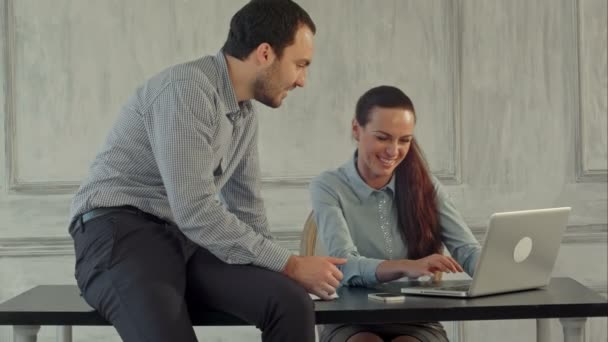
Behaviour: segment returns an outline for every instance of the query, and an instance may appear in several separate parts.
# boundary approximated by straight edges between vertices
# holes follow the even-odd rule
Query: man
[[[232,17],[228,39],[220,53],[170,68],[151,78],[128,100],[91,167],[89,175],[75,196],[72,204],[70,232],[75,242],[77,283],[86,301],[111,322],[124,341],[197,341],[188,312],[207,308],[227,312],[256,325],[265,341],[314,341],[314,310],[307,291],[326,298],[334,292],[342,275],[335,265],[345,263],[344,259],[295,256],[271,240],[260,192],[260,175],[257,150],[257,119],[251,98],[275,108],[280,106],[290,90],[304,86],[307,68],[312,59],[315,25],[306,12],[292,1],[263,1],[253,0]]]

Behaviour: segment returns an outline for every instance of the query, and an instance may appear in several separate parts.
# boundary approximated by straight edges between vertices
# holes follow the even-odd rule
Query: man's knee
[[[315,323],[314,306],[306,290],[295,282],[284,276],[272,277],[271,284],[265,287],[266,303],[262,321],[258,326],[263,332],[264,340],[314,341],[315,337],[314,328]]]
[[[277,283],[275,288],[277,295],[289,300],[295,305],[303,307],[308,307],[312,308],[313,306],[311,299],[306,290],[296,282],[289,278],[285,276],[281,276],[282,280]]]
[[[294,281],[284,276],[280,276],[275,283],[267,287],[268,291],[271,291],[269,297],[273,304],[272,306],[280,309],[279,311],[286,315],[294,315],[298,317],[314,316],[314,306],[312,301],[306,290]]]

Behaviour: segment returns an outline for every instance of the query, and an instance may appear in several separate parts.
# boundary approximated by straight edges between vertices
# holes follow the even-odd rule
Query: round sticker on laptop
[[[524,237],[519,241],[515,247],[513,255],[515,262],[520,263],[527,259],[531,252],[533,243],[532,244],[532,239],[528,237]]]

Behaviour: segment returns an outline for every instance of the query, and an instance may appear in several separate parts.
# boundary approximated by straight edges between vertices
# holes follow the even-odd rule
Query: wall
[[[301,227],[310,207],[306,185],[312,176],[343,163],[354,150],[348,131],[356,99],[368,88],[381,84],[399,85],[414,100],[420,118],[416,133],[428,157],[433,172],[441,179],[478,238],[482,240],[488,217],[492,212],[552,206],[573,206],[573,211],[554,274],[572,277],[605,295],[607,291],[607,83],[607,5],[605,0],[488,1],[484,0],[384,0],[301,0],[317,24],[316,51],[307,86],[291,94],[281,109],[273,110],[259,106],[261,122],[260,148],[268,212],[273,230],[284,245],[296,251]],[[69,201],[123,102],[138,84],[164,67],[216,52],[224,41],[230,17],[245,1],[188,1],[138,0],[119,1],[67,0],[1,0],[0,5],[0,265],[0,302],[38,283],[73,283],[73,251],[66,230]],[[470,322],[447,325],[452,341],[483,341],[509,335],[502,340],[530,340],[534,334],[534,320],[518,322]],[[216,341],[258,340],[260,334],[252,327],[199,329],[200,335]],[[76,328],[74,335],[82,340],[118,340],[110,328]],[[587,326],[587,341],[606,340],[606,319],[591,319]],[[44,326],[40,341],[49,341],[54,331]],[[0,328],[0,342],[9,341],[9,329]],[[561,337],[560,325],[555,320],[552,332],[555,338]]]

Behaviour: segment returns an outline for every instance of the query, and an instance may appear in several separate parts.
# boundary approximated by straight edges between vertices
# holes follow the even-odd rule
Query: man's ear
[[[255,58],[257,64],[261,66],[266,66],[272,64],[276,58],[276,54],[270,44],[266,43],[262,43],[254,50]]]
[[[354,118],[352,121],[352,134],[353,138],[357,141],[359,141],[359,137],[361,128],[356,119]]]

